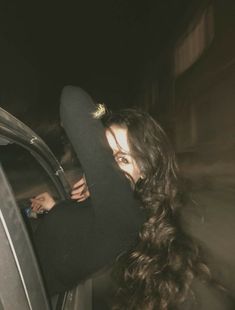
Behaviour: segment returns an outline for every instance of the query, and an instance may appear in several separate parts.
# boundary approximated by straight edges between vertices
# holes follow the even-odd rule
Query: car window
[[[57,199],[58,195],[54,185],[53,184],[50,177],[46,172],[30,153],[30,152],[19,146],[15,144],[9,144],[11,145],[0,146],[0,162],[1,162],[8,179],[10,183],[17,201],[18,202],[29,198],[39,194],[44,191],[49,191]]]
[[[19,207],[25,221],[29,234],[37,228],[39,221],[45,214],[39,214],[33,211],[32,212],[30,199],[31,198],[41,193],[47,191],[55,198],[56,202],[59,198],[57,191],[50,177],[43,167],[39,163],[31,154],[29,151],[18,145],[14,144],[10,144],[8,145],[0,146],[0,161],[3,167],[6,176],[11,187],[18,206]]]

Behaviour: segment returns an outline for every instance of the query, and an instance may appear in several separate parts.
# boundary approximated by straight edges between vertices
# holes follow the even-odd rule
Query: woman
[[[129,181],[122,172],[115,160],[111,149],[108,144],[103,126],[100,121],[93,117],[96,108],[90,96],[78,87],[64,87],[61,98],[61,119],[65,130],[81,163],[89,189],[90,197],[79,204],[75,201],[65,201],[57,204],[43,219],[34,237],[35,244],[48,290],[51,295],[71,288],[98,270],[113,263],[116,257],[136,244],[140,228],[145,220],[145,213],[140,207],[140,203],[134,196]],[[118,157],[118,161],[122,160]]]
[[[189,295],[194,276],[209,278],[208,268],[201,260],[199,250],[194,241],[183,232],[180,221],[181,198],[178,192],[178,183],[177,168],[171,147],[165,134],[158,124],[147,114],[132,110],[126,110],[107,118],[105,131],[99,119],[93,118],[95,107],[89,95],[79,88],[69,86],[63,89],[61,100],[61,118],[66,132],[76,152],[84,171],[89,192],[84,189],[84,180],[81,180],[74,192],[82,202],[78,205],[74,201],[61,202],[51,209],[36,233],[35,242],[49,292],[53,294],[69,289],[95,272],[112,264],[117,288],[117,298],[113,309],[155,309],[166,310],[181,305]],[[75,191],[83,188],[84,197],[80,192]]]

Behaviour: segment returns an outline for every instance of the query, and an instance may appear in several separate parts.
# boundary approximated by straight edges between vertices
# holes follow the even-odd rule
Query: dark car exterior
[[[2,165],[0,167],[0,266],[0,310],[25,310],[27,309],[40,310],[54,309],[59,310],[91,310],[91,291],[90,280],[71,291],[54,297],[49,299],[46,292],[34,250],[31,242],[30,235],[20,210],[6,171]],[[0,107],[0,152],[10,145],[17,145],[25,151],[30,153],[46,174],[50,180],[59,199],[66,199],[69,195],[70,187],[63,169],[58,161],[49,148],[40,137],[27,126]],[[26,178],[25,183],[27,186],[27,174],[21,176]]]

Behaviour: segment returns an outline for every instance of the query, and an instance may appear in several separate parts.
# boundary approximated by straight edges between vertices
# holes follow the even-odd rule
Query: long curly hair
[[[194,276],[209,276],[210,272],[203,260],[196,242],[183,231],[180,216],[180,212],[182,205],[182,199],[179,188],[178,168],[176,162],[174,152],[165,133],[158,123],[147,113],[132,109],[127,109],[110,115],[105,121],[105,126],[115,125],[127,129],[129,146],[132,154],[137,163],[143,177],[135,185],[135,194],[141,202],[147,214],[147,220],[144,224],[139,234],[139,239],[135,248],[119,257],[114,267],[114,274],[118,289],[113,309],[140,310],[151,310],[155,309],[162,310],[176,309],[179,304],[183,302],[190,292],[190,287]]]

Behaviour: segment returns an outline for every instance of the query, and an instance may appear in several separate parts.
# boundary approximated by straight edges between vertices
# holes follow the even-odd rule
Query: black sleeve
[[[136,243],[139,230],[144,220],[143,214],[133,194],[130,184],[118,167],[106,140],[104,129],[100,121],[92,117],[95,107],[90,96],[78,87],[64,87],[61,98],[61,117],[64,128],[72,144],[84,170],[91,195],[90,198],[81,203],[75,203],[71,201],[65,201],[58,204],[45,216],[34,235],[34,242],[49,293],[53,294],[67,290],[105,266],[113,262],[120,253],[127,250]]]
[[[91,195],[92,205],[94,209],[96,220],[100,225],[105,224],[109,223],[108,227],[119,226],[118,231],[123,224],[131,226],[130,222],[130,217],[135,215],[138,202],[134,199],[133,192],[128,181],[121,170],[118,167],[113,157],[112,152],[106,140],[104,129],[100,121],[94,118],[93,114],[95,110],[95,106],[91,97],[84,91],[78,87],[68,86],[63,89],[61,99],[61,108],[60,110],[62,123],[67,134],[75,150],[86,176],[86,178]],[[124,221],[128,218],[128,222]]]

